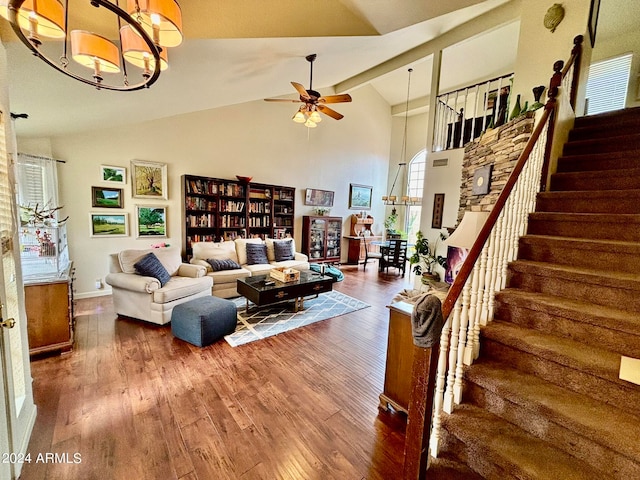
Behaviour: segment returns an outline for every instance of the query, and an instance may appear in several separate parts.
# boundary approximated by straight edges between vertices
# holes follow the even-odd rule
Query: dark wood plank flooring
[[[345,281],[335,284],[335,289],[369,303],[371,307],[233,349],[223,340],[201,349],[174,338],[169,328],[114,316],[110,296],[77,301],[76,345],[71,353],[31,361],[38,416],[28,450],[35,459],[39,453],[69,454],[70,463],[25,463],[20,480],[63,479],[187,479],[191,480],[244,479],[306,480],[311,479],[395,479],[401,476],[405,421],[404,415],[378,411],[378,396],[383,386],[388,320],[387,305],[398,291],[410,287],[410,276],[378,274],[375,263],[363,273],[362,268],[344,267]],[[75,452],[81,455],[81,463],[72,463]]]

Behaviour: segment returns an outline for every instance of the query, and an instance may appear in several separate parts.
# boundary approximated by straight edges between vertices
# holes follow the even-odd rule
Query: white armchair
[[[162,325],[170,322],[173,307],[188,300],[204,296],[210,296],[213,283],[212,278],[205,276],[207,270],[201,266],[182,263],[179,250],[171,247],[161,249],[135,250],[126,250],[110,255],[109,269],[110,273],[106,276],[105,281],[112,289],[114,307],[117,314],[143,320]],[[162,286],[159,280],[153,277],[136,274],[135,263],[150,252],[154,254],[170,275],[170,279]]]

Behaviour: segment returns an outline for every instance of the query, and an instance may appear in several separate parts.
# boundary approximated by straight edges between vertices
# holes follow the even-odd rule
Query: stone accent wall
[[[465,210],[484,211],[490,211],[495,203],[527,141],[530,137],[534,127],[535,113],[529,112],[499,127],[487,131],[475,141],[468,143],[465,147],[465,153],[463,162],[460,201],[457,223],[461,222]],[[474,195],[472,190],[474,173],[476,169],[488,165],[493,165],[489,193],[485,195]]]

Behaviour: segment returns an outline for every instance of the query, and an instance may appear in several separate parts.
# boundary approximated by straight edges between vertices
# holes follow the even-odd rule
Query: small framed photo
[[[163,163],[158,163],[135,160],[131,162],[132,190],[132,196],[135,198],[158,199],[168,200],[167,189],[167,165]]]
[[[364,210],[371,209],[372,193],[372,186],[361,185],[357,184],[350,184],[349,199],[349,209],[353,209]]]
[[[591,0],[588,28],[589,32],[590,40],[592,48],[595,46],[596,34],[599,13],[600,3],[601,0]]]
[[[101,165],[100,168],[100,177],[102,181],[111,183],[126,184],[126,168],[124,167]]]
[[[434,194],[434,198],[432,218],[432,223],[431,228],[438,229],[442,228],[444,205],[445,193],[438,193]]]
[[[315,206],[332,207],[334,202],[334,192],[316,189],[311,189],[307,188],[305,192],[305,205]]]
[[[92,186],[92,207],[107,208],[123,208],[123,189],[119,188],[100,187]]]
[[[127,236],[129,235],[128,224],[128,213],[114,214],[90,213],[90,231],[91,237],[116,237]]]
[[[162,238],[167,237],[166,218],[166,207],[162,206],[148,206],[136,205],[136,224],[137,238],[146,237]]]

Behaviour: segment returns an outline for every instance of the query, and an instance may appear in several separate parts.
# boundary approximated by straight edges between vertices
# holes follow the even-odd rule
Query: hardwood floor
[[[25,463],[20,480],[63,479],[187,479],[191,480],[244,479],[374,479],[387,480],[401,477],[405,422],[404,415],[378,411],[378,396],[383,386],[388,319],[387,305],[398,291],[411,287],[409,272],[405,278],[380,274],[374,264],[363,273],[362,268],[344,267],[345,281],[335,284],[335,289],[369,303],[371,307],[233,349],[223,340],[202,349],[173,338],[169,326],[160,327],[140,321],[116,318],[109,296],[77,301],[76,345],[70,354],[33,360],[32,369],[38,416],[28,450],[33,458],[48,452],[68,455],[68,463]],[[82,461],[73,464],[76,452]]]

